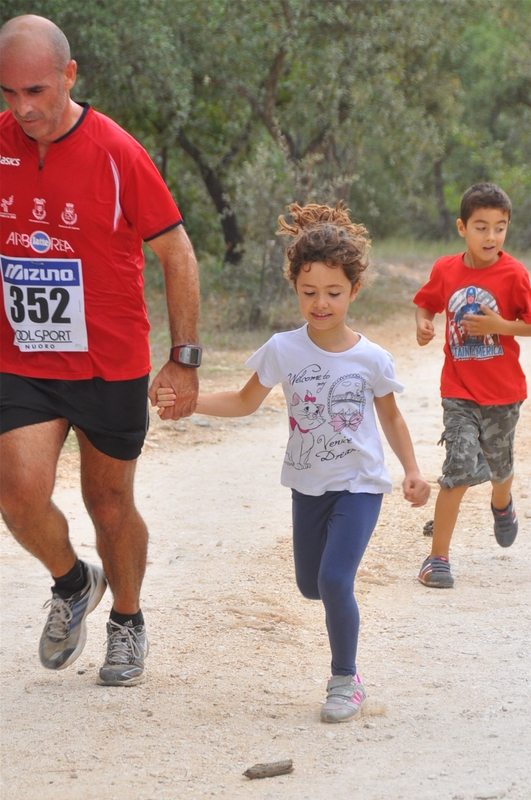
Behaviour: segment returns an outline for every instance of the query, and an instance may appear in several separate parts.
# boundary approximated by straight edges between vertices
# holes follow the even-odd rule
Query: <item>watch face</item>
[[[180,345],[172,348],[170,354],[171,360],[184,365],[194,367],[199,367],[201,363],[202,349],[200,346],[190,345]]]
[[[201,362],[201,349],[194,347],[190,347],[182,347],[179,352],[179,360],[181,363],[199,366]]]

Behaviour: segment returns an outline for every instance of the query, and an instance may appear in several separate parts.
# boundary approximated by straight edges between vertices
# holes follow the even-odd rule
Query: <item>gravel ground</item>
[[[138,504],[151,529],[149,561],[143,592],[143,606],[151,642],[146,683],[127,689],[99,687],[94,681],[105,650],[105,621],[112,602],[109,592],[89,619],[87,647],[75,665],[58,673],[45,672],[38,662],[37,649],[50,582],[43,568],[1,530],[2,779],[0,796],[8,800],[123,800],[180,800],[184,798],[323,800],[333,797],[366,800],[465,800],[494,798],[531,799],[530,539],[531,525],[531,410],[525,403],[517,435],[514,495],[520,519],[520,535],[511,550],[500,550],[493,537],[488,486],[474,488],[465,499],[452,546],[453,590],[431,591],[416,582],[417,571],[430,546],[421,529],[432,513],[442,453],[436,446],[442,424],[438,395],[442,334],[429,348],[417,348],[410,315],[364,332],[394,353],[399,377],[408,385],[399,402],[410,427],[422,470],[434,489],[428,507],[412,510],[400,496],[400,467],[391,454],[388,461],[396,489],[387,498],[355,586],[362,616],[358,664],[369,696],[365,714],[357,721],[335,727],[318,722],[330,663],[322,607],[299,596],[294,581],[290,542],[290,497],[278,483],[287,427],[280,394],[276,390],[252,418],[231,421],[196,417],[177,423],[162,423],[155,415],[136,479]],[[77,453],[68,445],[61,458],[55,499],[71,521],[72,536],[81,557],[97,562],[92,531],[79,493]],[[207,389],[241,384],[242,353],[208,354],[204,376]],[[251,781],[241,774],[254,763],[293,759],[291,774]],[[525,370],[531,379],[531,339],[521,341]]]

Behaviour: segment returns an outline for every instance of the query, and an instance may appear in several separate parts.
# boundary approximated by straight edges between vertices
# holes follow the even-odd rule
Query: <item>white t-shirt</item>
[[[289,413],[289,437],[281,479],[282,484],[307,495],[318,496],[330,491],[364,492],[377,494],[391,492],[392,486],[385,464],[382,445],[375,418],[374,398],[403,390],[404,386],[396,380],[392,355],[361,335],[357,344],[346,352],[335,353],[322,350],[311,341],[305,325],[297,330],[276,334],[248,359],[245,365],[255,370],[262,385],[268,388],[282,382]]]

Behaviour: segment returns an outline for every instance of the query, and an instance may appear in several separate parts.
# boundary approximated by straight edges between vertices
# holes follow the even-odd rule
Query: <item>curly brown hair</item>
[[[324,262],[331,268],[342,268],[353,287],[361,280],[362,284],[368,282],[364,274],[369,264],[368,252],[370,248],[370,238],[367,230],[363,225],[352,222],[349,210],[343,200],[339,201],[334,208],[326,205],[310,204],[303,207],[296,203],[287,206],[293,222],[287,222],[284,216],[279,216],[278,220],[280,227],[276,234],[293,236],[295,241],[287,247],[284,275],[294,285],[302,269],[308,272],[313,262]]]

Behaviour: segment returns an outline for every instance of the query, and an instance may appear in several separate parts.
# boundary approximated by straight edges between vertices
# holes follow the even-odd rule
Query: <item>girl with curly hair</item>
[[[356,656],[360,618],[353,587],[356,573],[378,518],[384,494],[392,490],[376,422],[377,415],[388,442],[402,464],[405,475],[402,485],[405,499],[415,506],[425,505],[431,488],[420,475],[407,426],[396,404],[394,393],[404,389],[395,376],[392,355],[346,325],[347,314],[366,279],[370,242],[366,228],[353,222],[343,202],[334,207],[312,204],[302,207],[295,203],[289,206],[291,222],[280,216],[278,233],[292,237],[286,252],[285,274],[295,290],[305,324],[299,329],[276,334],[245,362],[255,372],[241,390],[199,395],[196,413],[225,417],[250,415],[261,405],[274,386],[281,382],[288,406],[289,436],[280,482],[292,490],[294,560],[297,585],[304,597],[323,602],[331,652],[331,675],[320,717],[323,722],[343,722],[359,717],[366,694],[357,669]],[[158,391],[158,407],[170,407],[176,398],[170,389]]]

